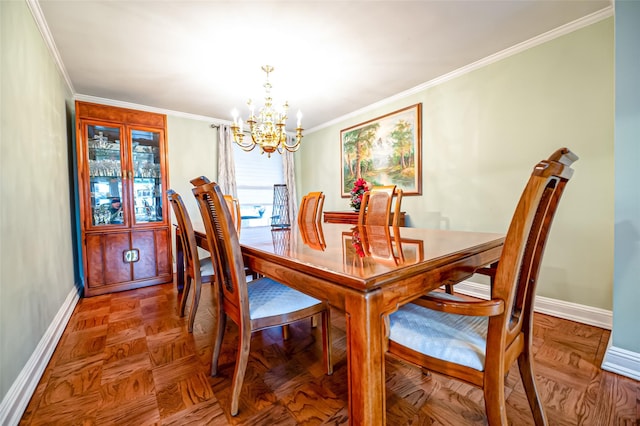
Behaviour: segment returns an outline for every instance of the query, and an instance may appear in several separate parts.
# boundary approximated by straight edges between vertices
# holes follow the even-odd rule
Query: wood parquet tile
[[[235,418],[229,415],[230,391],[238,338],[236,325],[228,321],[217,377],[210,377],[213,321],[210,286],[204,285],[193,333],[187,333],[187,318],[178,317],[180,296],[171,285],[162,285],[80,300],[20,422],[24,425],[341,425],[347,424],[347,377],[345,319],[339,311],[332,312],[334,375],[326,376],[323,371],[320,331],[305,320],[291,326],[291,339],[283,341],[280,329],[264,330],[253,335],[249,362],[240,401],[240,412]],[[533,344],[537,381],[550,424],[597,426],[619,425],[640,426],[640,382],[600,370],[610,331],[536,313]],[[387,421],[388,425],[486,425],[482,391],[469,385],[434,374],[428,374],[389,356],[386,362]],[[506,379],[507,415],[512,425],[532,425],[533,421],[517,370],[515,365]]]

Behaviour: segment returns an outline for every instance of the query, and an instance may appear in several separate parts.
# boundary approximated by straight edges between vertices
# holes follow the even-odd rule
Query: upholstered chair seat
[[[212,262],[211,257],[207,257],[199,259],[200,265],[200,269],[201,275],[213,275],[214,271]]]
[[[266,277],[262,277],[248,283],[249,307],[249,311],[250,319],[254,320],[261,318],[283,315],[293,312],[309,308],[323,302],[285,285]]]
[[[417,352],[442,360],[466,366],[483,372],[485,363],[488,317],[478,316],[469,316],[446,313],[433,310],[414,304],[409,304],[402,307],[390,316],[390,339]],[[439,297],[445,297],[449,300],[465,301],[455,296],[444,293],[438,293]]]

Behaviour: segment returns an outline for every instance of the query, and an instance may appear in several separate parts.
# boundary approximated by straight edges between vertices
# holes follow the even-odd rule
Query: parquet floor
[[[347,424],[347,380],[344,320],[339,311],[333,313],[334,375],[323,375],[320,330],[311,328],[308,320],[291,326],[291,339],[283,342],[279,328],[253,334],[251,356],[241,397],[238,417],[229,417],[229,398],[238,328],[228,321],[219,377],[210,377],[212,326],[210,287],[205,285],[193,335],[186,331],[186,319],[177,315],[179,297],[172,285],[162,285],[109,295],[81,299],[21,421],[22,425],[60,424],[69,425],[202,425],[290,425]],[[609,331],[536,313],[535,326],[535,353],[537,380],[551,425],[640,425],[640,382],[603,371],[599,368],[609,336]],[[387,422],[391,425],[486,425],[482,392],[475,388],[437,375],[425,376],[419,369],[388,357],[386,365]],[[515,366],[508,376],[508,418],[513,425],[531,425],[532,420],[518,373]]]

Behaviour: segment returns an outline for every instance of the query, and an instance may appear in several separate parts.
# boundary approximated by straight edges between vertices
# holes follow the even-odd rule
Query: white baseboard
[[[610,335],[608,346],[601,367],[604,370],[608,371],[628,377],[632,379],[640,381],[640,353],[633,352],[628,350],[612,346],[612,339]]]
[[[578,304],[540,296],[536,296],[534,311],[545,314],[598,327],[610,330],[612,329],[612,312],[608,310]],[[455,291],[463,294],[484,299],[489,299],[489,289],[488,285],[467,281],[455,285]]]
[[[74,287],[67,297],[29,359],[0,404],[0,425],[17,425],[20,420],[59,341],[79,299],[78,290]]]

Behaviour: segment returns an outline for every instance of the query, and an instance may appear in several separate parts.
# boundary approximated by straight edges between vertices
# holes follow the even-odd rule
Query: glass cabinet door
[[[100,226],[116,224],[123,224],[125,220],[123,213],[123,176],[121,158],[121,128],[98,125],[87,125],[88,166],[92,220],[92,226]]]
[[[133,172],[133,188],[134,216],[136,224],[155,222],[162,222],[163,216],[162,193],[163,195],[161,167],[161,133],[157,131],[152,131],[133,129],[130,134],[131,146],[131,153]]]

